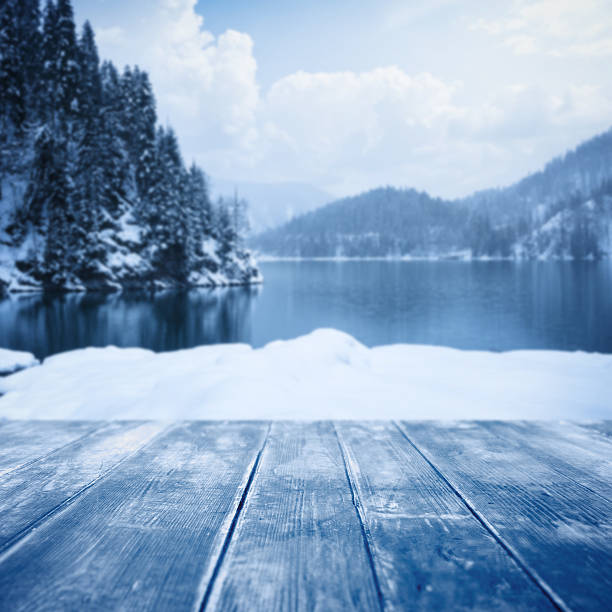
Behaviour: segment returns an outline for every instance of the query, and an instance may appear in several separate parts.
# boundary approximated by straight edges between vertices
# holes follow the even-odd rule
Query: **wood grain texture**
[[[80,421],[3,421],[0,428],[0,477],[69,443],[82,436],[94,431],[104,424],[99,423]]]
[[[194,608],[200,604],[202,578],[218,556],[228,522],[233,517],[245,478],[269,427],[262,423],[180,423],[156,439],[85,492],[76,502],[55,515],[21,541],[0,563],[0,609],[23,610],[80,610],[84,609],[167,610]]]
[[[332,425],[328,422],[308,423],[274,422],[249,494],[206,608],[217,610],[377,610],[380,604],[375,580],[344,468],[343,460]]]
[[[606,420],[602,421],[593,422],[585,423],[575,423],[576,426],[582,427],[593,432],[597,432],[612,441],[612,420]]]
[[[164,424],[141,422],[125,423],[116,422],[107,424],[91,434],[63,447],[54,453],[20,468],[0,478],[0,551],[4,551],[14,539],[83,489],[128,456],[136,451],[164,428]]]
[[[565,475],[543,455],[538,457],[514,439],[497,435],[481,424],[469,422],[445,423],[425,423],[403,422],[402,426],[408,437],[475,509],[558,602],[563,609],[609,610],[612,587],[612,519],[610,503],[572,478]]]
[[[610,442],[595,431],[583,428],[569,422],[497,421],[483,421],[480,425],[532,457],[547,464],[550,468],[571,479],[578,485],[605,497],[608,501],[612,501],[612,447]]]
[[[387,610],[410,610],[535,609],[554,610],[550,602],[491,536],[456,495],[407,441],[394,424],[387,422],[336,422],[336,427],[358,495],[368,529],[374,561]]]

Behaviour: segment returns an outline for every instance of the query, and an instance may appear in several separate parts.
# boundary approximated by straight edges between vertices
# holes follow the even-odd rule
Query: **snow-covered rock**
[[[48,357],[40,367],[29,369],[0,380],[0,418],[87,419],[258,419],[281,418],[304,419],[348,418],[363,419],[402,418],[408,419],[457,418],[596,419],[612,417],[609,383],[612,378],[612,355],[547,351],[520,351],[494,353],[415,345],[393,345],[368,349],[347,334],[327,328],[290,341],[276,341],[258,350],[244,344],[206,346],[159,354],[144,349],[90,348]]]

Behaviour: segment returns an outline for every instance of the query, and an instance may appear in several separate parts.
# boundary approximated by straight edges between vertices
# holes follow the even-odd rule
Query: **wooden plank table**
[[[317,422],[79,422],[1,421],[0,426],[0,610],[471,610],[612,610],[612,423],[323,421]]]

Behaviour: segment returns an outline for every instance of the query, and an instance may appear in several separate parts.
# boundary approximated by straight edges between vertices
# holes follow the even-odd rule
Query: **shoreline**
[[[362,262],[367,261],[390,262],[458,262],[462,263],[481,262],[552,263],[577,263],[582,262],[595,263],[601,261],[610,261],[610,257],[579,259],[552,257],[531,258],[519,257],[494,257],[490,256],[476,257],[466,257],[449,255],[415,256],[369,256],[347,257],[343,256],[323,257],[306,257],[280,256],[257,254],[258,263],[315,261],[326,262]]]
[[[230,280],[222,282],[216,282],[185,284],[167,284],[160,281],[144,284],[129,284],[123,285],[119,284],[100,287],[88,287],[84,286],[68,287],[51,287],[20,285],[14,287],[0,288],[0,300],[12,296],[39,295],[45,294],[50,295],[79,294],[116,294],[136,292],[143,293],[156,293],[166,291],[178,291],[198,289],[218,289],[234,287],[242,287],[259,286],[264,283],[264,278],[260,273],[249,281],[236,281]]]

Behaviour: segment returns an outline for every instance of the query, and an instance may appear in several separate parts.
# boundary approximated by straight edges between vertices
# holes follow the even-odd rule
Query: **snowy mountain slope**
[[[570,197],[585,201],[612,180],[612,128],[586,141],[567,153],[552,160],[540,171],[533,173],[516,183],[507,187],[481,191],[457,201],[473,210],[485,211],[501,222],[529,216],[535,212],[541,214],[561,201]]]

